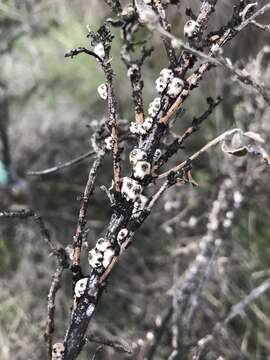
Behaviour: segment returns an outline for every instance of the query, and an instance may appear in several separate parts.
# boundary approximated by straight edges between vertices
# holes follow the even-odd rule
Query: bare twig
[[[176,359],[178,355],[179,345],[179,306],[176,292],[174,292],[172,298],[172,306],[173,310],[172,319],[171,329],[172,335],[172,351],[168,359],[168,360],[172,360]],[[178,260],[176,257],[174,260],[173,278],[173,282],[174,280],[175,284],[178,279],[179,275],[179,269],[178,271],[179,265]]]
[[[74,238],[73,245],[74,250],[73,261],[74,270],[76,274],[79,269],[80,265],[81,249],[82,243],[82,239],[86,223],[86,216],[89,202],[89,198],[93,191],[98,170],[101,164],[102,158],[104,156],[104,152],[100,149],[100,153],[98,153],[96,158],[89,172],[88,179],[85,187],[78,219],[78,222]]]
[[[170,25],[163,5],[161,1],[162,0],[154,0],[153,2],[156,9],[159,15],[160,19],[160,23],[162,27],[167,33],[171,33],[171,25]],[[170,64],[173,68],[177,66],[177,57],[175,51],[175,50],[172,45],[170,39],[169,40],[167,36],[164,36],[163,39],[164,46],[166,50],[167,54]]]
[[[168,161],[183,145],[183,144],[188,137],[200,129],[200,125],[209,117],[217,106],[221,103],[222,99],[223,98],[219,97],[215,100],[211,98],[207,98],[207,102],[209,106],[207,110],[200,116],[194,118],[190,127],[188,127],[182,136],[178,137],[174,140],[172,144],[169,145],[166,151],[160,158],[155,166],[153,167],[153,171],[157,170],[158,169]]]
[[[243,71],[234,67],[231,62],[230,60],[222,58],[220,55],[218,58],[219,62],[237,78],[237,80],[245,85],[251,86],[253,88],[259,93],[261,94],[261,95],[268,104],[269,106],[270,104],[270,94],[268,94],[264,84],[260,84],[258,83],[253,79],[252,79],[251,75],[244,70]]]
[[[48,359],[51,360],[52,358],[52,348],[53,340],[54,324],[55,302],[56,294],[60,286],[61,279],[62,275],[64,269],[68,267],[68,264],[65,251],[61,248],[58,249],[54,243],[51,239],[50,234],[43,221],[42,217],[38,214],[36,214],[33,210],[27,209],[15,211],[0,211],[0,217],[26,219],[32,216],[39,227],[42,237],[45,243],[47,243],[51,250],[53,255],[57,256],[57,267],[53,276],[48,296],[48,308],[47,313],[46,328],[45,332],[44,337],[47,343],[47,351]]]
[[[0,138],[2,145],[3,162],[8,172],[10,171],[11,163],[11,155],[9,138],[8,134],[9,118],[9,107],[10,103],[8,95],[4,93],[5,92],[7,91],[6,86],[5,84],[0,84],[0,134]]]
[[[132,89],[132,95],[135,111],[135,119],[136,123],[141,124],[144,122],[144,117],[143,100],[142,91],[144,83],[141,74],[141,67],[143,66],[145,59],[151,55],[154,49],[152,47],[148,49],[145,47],[142,48],[142,54],[140,59],[136,60],[132,60],[130,54],[131,47],[127,39],[123,38],[126,43],[122,48],[121,55],[123,61],[125,65],[128,70],[128,73]]]
[[[100,28],[98,32],[101,40],[101,43],[106,51],[101,63],[106,79],[107,93],[108,117],[106,123],[108,128],[111,133],[112,143],[113,171],[114,185],[114,189],[118,194],[120,191],[121,173],[119,141],[118,138],[118,130],[117,119],[116,100],[113,85],[113,79],[114,73],[111,65],[110,56],[111,42],[113,37],[110,32],[107,26],[105,25]],[[89,37],[92,35],[89,33]]]
[[[64,56],[67,57],[73,58],[75,56],[79,54],[84,53],[86,54],[94,57],[102,63],[103,61],[96,53],[84,47],[80,47],[73,49],[66,53],[65,54]]]
[[[54,326],[55,304],[56,294],[59,289],[61,285],[61,280],[64,267],[58,263],[58,265],[52,277],[52,280],[48,295],[48,299],[47,316],[46,328],[44,336],[45,340],[47,343],[47,348],[48,360],[52,360],[52,350],[53,340]]]
[[[176,166],[162,174],[157,177],[160,179],[167,177],[170,173],[172,171],[176,172],[182,169],[186,166],[188,162],[191,162],[198,158],[201,154],[220,143],[228,136],[232,135],[236,133],[241,133],[241,129],[233,129],[225,132],[209,142],[198,151],[191,156],[190,155],[189,159]]]
[[[270,32],[270,25],[264,25],[259,23],[254,20],[250,22],[252,23],[251,24],[260,29],[261,30],[268,32]]]
[[[36,171],[30,171],[26,172],[26,175],[29,176],[33,176],[50,175],[62,170],[73,166],[78,164],[84,160],[94,155],[95,155],[95,151],[92,150],[72,160],[65,162],[65,163],[54,166],[53,167],[42,170]]]
[[[247,306],[248,306],[259,297],[263,294],[270,289],[270,280],[268,279],[261,284],[257,287],[251,290],[251,292],[242,300],[238,303],[232,306],[232,307],[229,313],[223,322],[224,324],[225,325],[237,316],[242,314]]]
[[[1,210],[0,213],[0,218],[15,218],[24,219],[35,216],[34,215],[34,211],[30,209],[24,209],[20,210],[15,210],[11,211],[7,210]]]
[[[114,337],[108,338],[98,336],[94,334],[89,334],[91,335],[87,335],[86,340],[90,342],[99,343],[97,344],[105,345],[111,347],[121,353],[133,354],[132,353],[133,351],[131,345],[126,342],[125,340],[118,338]]]
[[[50,236],[50,234],[48,230],[45,226],[44,222],[41,216],[30,209],[23,209],[21,210],[14,210],[10,211],[8,210],[0,211],[0,218],[14,218],[25,219],[31,217],[33,217],[38,226],[39,226],[40,232],[44,241],[50,248],[53,252],[57,252],[57,248]]]
[[[241,23],[236,29],[237,32],[239,32],[243,30],[244,28],[253,23],[254,20],[258,17],[265,14],[269,9],[270,11],[270,4],[268,4],[264,6],[248,18]]]

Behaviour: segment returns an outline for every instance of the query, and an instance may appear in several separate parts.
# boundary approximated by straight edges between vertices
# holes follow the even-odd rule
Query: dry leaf
[[[245,132],[243,135],[255,141],[255,142],[264,143],[265,143],[265,141],[261,136],[261,135],[252,131],[247,131],[249,132]]]

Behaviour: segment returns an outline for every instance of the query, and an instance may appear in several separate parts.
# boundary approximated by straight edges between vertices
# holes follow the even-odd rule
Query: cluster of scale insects
[[[163,109],[167,108],[170,100],[174,99],[180,94],[184,87],[184,81],[175,76],[173,70],[165,68],[161,70],[159,77],[155,81],[156,90],[161,95],[155,98],[149,105],[148,110],[148,115],[142,125],[131,121],[130,128],[130,132],[138,136],[145,136],[151,129],[155,120],[162,116]],[[121,193],[123,198],[133,204],[132,219],[138,218],[148,202],[148,198],[142,194],[143,190],[142,181],[151,174],[151,163],[147,161],[147,156],[146,152],[139,148],[135,148],[130,152],[129,160],[132,167],[132,177],[125,177],[121,179]],[[91,267],[98,273],[102,273],[107,269],[116,253],[115,247],[108,239],[100,238],[97,242],[95,248],[89,251],[88,260]],[[188,20],[184,27],[184,34],[189,40],[198,35],[199,25],[195,20]],[[76,282],[74,291],[76,298],[80,298],[86,292],[89,277],[84,277]],[[64,350],[64,345],[60,343],[53,344],[52,355],[53,360],[59,360],[63,358]],[[129,236],[129,230],[123,227],[118,233],[117,238],[117,242],[120,247]],[[105,59],[105,49],[103,43],[97,43],[92,51],[101,59]],[[107,85],[103,83],[97,89],[99,96],[104,100],[108,98]],[[112,150],[114,142],[112,137],[108,136],[104,141],[106,150]],[[161,150],[157,149],[153,158],[153,163],[157,162],[162,154]],[[138,66],[134,63],[128,71],[128,77],[132,76],[133,72],[138,70]],[[147,5],[151,4],[151,0],[143,0]]]
[[[121,180],[121,196],[127,201],[133,204],[132,214],[131,218],[134,219],[138,217],[146,206],[148,199],[143,193],[143,187],[140,182],[148,175],[150,175],[151,169],[151,165],[147,160],[146,154],[143,150],[136,148],[131,151],[129,159],[133,169],[132,177],[123,177]],[[97,242],[95,247],[89,251],[89,257],[88,255],[89,265],[98,273],[102,273],[107,269],[116,253],[116,249],[115,244],[112,244],[109,239],[104,238],[100,238]],[[87,286],[88,278],[83,278],[78,281],[75,286],[75,296],[80,297],[82,296]],[[118,233],[116,239],[120,248],[129,235],[129,230],[126,228],[122,228]],[[107,139],[107,143],[112,141]]]
[[[133,205],[131,219],[135,219],[139,217],[146,205],[148,200],[146,196],[142,194],[143,190],[143,187],[141,183],[151,172],[151,164],[147,160],[147,156],[146,152],[138,148],[134,148],[130,153],[129,160],[132,167],[132,177],[123,177],[121,180],[121,195],[125,200]],[[115,244],[112,244],[110,240],[105,238],[100,238],[97,242],[94,248],[89,251],[88,259],[90,267],[98,273],[102,274],[107,269],[116,253],[116,248]],[[89,278],[85,277],[76,282],[74,293],[75,292],[75,297],[80,298],[86,290]],[[118,246],[121,248],[122,245],[129,236],[129,230],[126,228],[122,228],[118,233],[116,238]],[[155,154],[154,158],[158,159],[162,152],[158,149]],[[106,143],[112,142],[107,138]]]
[[[147,135],[151,130],[156,120],[160,118],[171,101],[175,99],[182,91],[185,85],[184,81],[175,75],[172,69],[163,68],[155,82],[156,89],[160,96],[156,97],[149,105],[148,110],[148,115],[142,124],[131,122],[130,127],[130,132],[139,137]],[[133,203],[132,218],[138,218],[143,210],[147,206],[148,198],[143,193],[143,182],[147,176],[151,174],[152,165],[147,159],[147,155],[145,151],[139,148],[135,148],[130,152],[129,159],[132,169],[132,177],[123,177],[121,180],[121,195],[127,201]],[[116,253],[115,247],[108,239],[100,238],[97,242],[95,248],[89,251],[89,257],[88,255],[89,264],[96,272],[102,273],[107,269]],[[189,39],[198,35],[199,25],[195,20],[188,20],[184,27],[184,35]],[[75,296],[79,298],[83,295],[86,289],[89,278],[85,277],[76,282],[75,289]],[[129,236],[129,232],[127,228],[123,228],[118,233],[117,238],[117,242],[120,247]],[[102,43],[98,43],[94,48],[94,52],[99,58],[104,59],[105,55],[105,50]],[[103,83],[97,89],[99,96],[104,100],[108,98],[107,89],[107,85]],[[109,136],[104,140],[105,150],[112,150],[114,142],[113,137]],[[160,149],[157,149],[152,162],[156,163],[162,154]],[[128,71],[128,77],[131,77],[137,65],[133,64]],[[144,0],[145,4],[149,4],[149,0]]]
[[[162,154],[160,149],[157,149],[154,155],[152,163],[148,161],[146,152],[139,148],[135,148],[130,152],[129,161],[132,167],[132,177],[125,176],[121,180],[121,196],[127,201],[133,204],[132,219],[138,218],[143,210],[147,206],[148,199],[143,193],[143,184],[145,179],[151,175],[152,165],[159,159]],[[173,70],[165,68],[161,70],[158,78],[155,83],[156,89],[160,96],[155,98],[149,105],[148,111],[148,115],[142,124],[131,122],[130,127],[130,132],[137,136],[144,136],[151,130],[154,123],[162,114],[162,108],[166,108],[169,104],[169,101],[176,98],[183,89],[184,85],[183,81],[175,76]],[[91,267],[100,273],[104,272],[111,262],[115,254],[115,249],[109,240],[101,238],[97,242],[96,246],[89,253],[89,263]],[[87,285],[87,278],[78,281],[75,288],[75,296],[80,297]],[[117,236],[117,241],[119,245],[126,239],[129,233],[127,229],[121,229]],[[102,99],[107,99],[107,88],[106,84],[101,84],[97,89],[99,94]],[[105,149],[109,151],[113,150],[114,139],[110,136],[104,139]],[[131,69],[129,69],[128,76],[131,76]]]

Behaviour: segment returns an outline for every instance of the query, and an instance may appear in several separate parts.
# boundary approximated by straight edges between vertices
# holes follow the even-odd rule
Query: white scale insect
[[[136,200],[134,203],[132,214],[133,219],[134,218],[138,218],[140,215],[142,211],[145,207],[148,200],[148,198],[144,195],[140,195]]]
[[[81,279],[76,282],[74,292],[76,297],[79,298],[83,295],[85,291],[87,286],[88,278],[83,278]]]
[[[188,20],[184,26],[184,33],[185,37],[190,38],[191,38],[197,35],[199,30],[199,25],[196,21],[192,20]]]
[[[141,135],[145,135],[146,133],[146,131],[144,127],[143,128],[143,124],[138,124],[134,122],[131,122],[130,127],[130,132],[134,134]]]
[[[158,97],[156,98],[149,104],[148,113],[151,117],[153,117],[157,115],[161,107],[161,99],[162,98]]]
[[[156,149],[155,153],[154,154],[153,161],[154,163],[158,161],[162,155],[162,151],[160,149]]]
[[[103,254],[95,248],[93,248],[93,249],[89,251],[88,257],[89,265],[94,269],[96,269],[102,266]]]
[[[133,170],[133,176],[137,179],[142,180],[148,175],[151,173],[151,165],[149,162],[145,161],[138,161],[134,167]]]
[[[172,79],[168,86],[168,90],[167,92],[170,97],[174,98],[178,96],[182,90],[184,86],[184,84],[183,80],[180,79],[175,77],[175,78]]]
[[[121,192],[122,194],[129,202],[130,200],[134,202],[139,195],[140,195],[142,191],[142,187],[137,181],[132,179],[133,178],[125,177],[122,179],[122,183]]]
[[[110,241],[107,239],[101,238],[97,241],[96,245],[96,249],[101,252],[105,252],[111,245]]]
[[[98,43],[94,48],[94,53],[102,59],[104,59],[105,55],[105,51],[104,47],[102,43]]]
[[[113,138],[110,136],[108,137],[104,140],[105,144],[106,151],[107,150],[112,150],[113,146]]]
[[[121,245],[128,235],[129,232],[128,229],[124,228],[120,230],[117,236],[117,241],[119,245]]]
[[[149,117],[148,116],[142,124],[134,123],[136,122],[131,122],[130,127],[130,129],[131,133],[139,135],[144,135],[152,128],[153,124],[153,118]]]
[[[62,360],[64,355],[65,349],[64,344],[62,343],[55,343],[52,348],[52,360]]]
[[[106,100],[108,95],[107,92],[107,88],[106,84],[102,83],[104,84],[100,84],[97,89],[99,95],[102,99]]]
[[[146,161],[147,157],[147,154],[143,150],[134,148],[131,152],[129,158],[131,165],[132,163],[133,169],[133,175],[135,179],[143,180],[146,176],[150,174],[151,170],[151,165],[150,163]]]
[[[160,76],[155,82],[157,91],[160,93],[162,93],[165,89],[169,82],[173,79],[174,75],[172,70],[170,69],[165,68],[160,71]]]
[[[132,64],[129,68],[127,74],[128,77],[130,77],[134,76],[135,73],[139,71],[139,66],[136,64]]]
[[[114,257],[115,253],[115,252],[112,248],[108,248],[104,253],[103,255],[103,259],[102,264],[105,269],[108,267],[111,262],[113,257]]]
[[[138,148],[134,148],[130,153],[129,158],[130,163],[134,166],[139,161],[145,161],[147,159],[147,155],[146,152]]]

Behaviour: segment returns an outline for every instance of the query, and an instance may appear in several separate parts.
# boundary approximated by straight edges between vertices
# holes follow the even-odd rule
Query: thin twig
[[[262,15],[269,10],[270,10],[270,4],[268,4],[264,6],[248,18],[239,25],[236,29],[237,32],[239,32],[243,30],[244,28],[253,23],[254,20],[258,17]]]
[[[6,83],[0,84],[0,91],[2,92],[1,86],[3,89],[4,95],[0,96],[0,138],[2,145],[3,162],[8,173],[8,175],[11,167],[11,154],[9,137],[8,132],[10,113],[10,96],[7,94],[5,94],[7,91],[6,84],[4,84]]]
[[[270,25],[264,25],[259,23],[254,20],[250,22],[252,23],[251,24],[260,29],[261,30],[268,32],[270,32]]]
[[[111,347],[121,353],[133,354],[132,353],[133,351],[131,345],[126,342],[125,340],[118,338],[114,337],[108,338],[98,336],[94,334],[89,334],[91,335],[87,335],[86,340],[90,342],[99,343],[97,344],[105,345]]]
[[[167,33],[171,33],[171,26],[169,23],[165,10],[161,1],[162,0],[154,0],[153,2],[156,9],[159,15],[160,19],[160,23],[163,28]],[[164,47],[165,47],[170,64],[173,68],[177,66],[177,59],[175,50],[172,45],[170,40],[169,40],[167,36],[164,36],[163,39]]]
[[[166,151],[160,158],[157,163],[153,168],[153,172],[160,168],[163,165],[183,146],[183,144],[188,137],[200,129],[200,125],[209,117],[217,106],[221,103],[222,99],[221,97],[217,97],[217,98],[218,99],[214,100],[213,99],[208,97],[207,102],[209,106],[207,110],[201,115],[199,117],[195,117],[192,122],[191,126],[187,128],[182,136],[176,138],[168,147]]]
[[[53,174],[66,168],[68,168],[78,164],[84,160],[94,155],[95,155],[95,151],[92,150],[88,152],[79,156],[72,160],[65,162],[65,163],[54,166],[53,167],[42,170],[36,171],[30,171],[26,172],[27,177],[28,176],[32,176],[49,175]]]
[[[179,343],[179,306],[176,292],[174,292],[172,298],[172,306],[173,310],[172,319],[171,329],[172,337],[172,351],[168,359],[168,360],[172,360],[176,359],[178,355]],[[174,260],[173,275],[173,280],[175,284],[178,279],[179,277],[179,270],[178,272],[179,265],[177,256]]]
[[[101,164],[102,158],[104,156],[104,152],[100,149],[100,153],[98,153],[96,158],[89,172],[88,179],[85,188],[80,209],[77,226],[74,238],[73,245],[74,250],[73,261],[73,266],[78,270],[77,266],[80,266],[81,248],[83,235],[86,223],[86,216],[89,202],[89,198],[93,191],[98,170]]]
[[[94,57],[102,63],[103,61],[97,54],[90,50],[84,47],[79,47],[74,49],[73,49],[66,53],[65,53],[64,57],[68,57],[72,58],[77,55],[83,53]]]
[[[51,239],[50,234],[44,223],[44,222],[41,216],[30,209],[22,209],[24,210],[6,211],[0,211],[0,217],[26,219],[32,216],[39,227],[42,237],[45,243],[49,246],[52,251],[52,254],[57,256],[57,267],[53,276],[48,296],[48,302],[46,326],[44,337],[47,344],[47,350],[48,360],[52,360],[52,347],[53,341],[54,323],[55,303],[56,293],[60,287],[60,283],[62,275],[64,268],[68,268],[68,263],[66,257],[65,251],[61,248],[58,249],[54,243]]]
[[[270,104],[270,94],[267,93],[266,89],[264,84],[260,84],[255,81],[255,79],[252,79],[251,75],[234,67],[231,62],[230,60],[222,58],[221,56],[218,57],[219,63],[228,70],[236,77],[238,81],[246,85],[253,87],[257,92],[261,94],[261,95],[268,104],[269,106]]]
[[[48,360],[52,360],[52,350],[53,340],[54,326],[55,304],[56,294],[59,289],[61,286],[61,280],[64,267],[62,266],[58,263],[57,267],[52,277],[52,280],[48,295],[47,315],[46,328],[44,336],[45,340],[47,343],[47,348]]]
[[[259,297],[263,294],[270,289],[270,280],[268,279],[261,284],[257,287],[251,290],[251,292],[242,300],[238,303],[232,306],[232,307],[229,313],[223,322],[224,324],[225,325],[237,316],[242,314],[247,306],[248,306]]]
[[[175,172],[180,170],[183,169],[188,162],[191,162],[198,158],[200,155],[221,142],[228,136],[241,132],[241,129],[235,129],[229,130],[225,132],[209,142],[198,151],[191,156],[186,160],[180,164],[174,167],[158,176],[158,179],[166,178],[172,171]]]
[[[23,209],[21,210],[11,210],[13,211],[6,210],[0,211],[0,218],[13,218],[26,219],[30,217],[33,217],[38,226],[40,230],[40,232],[44,241],[50,248],[53,252],[57,252],[57,248],[50,236],[49,230],[46,228],[43,220],[41,216],[33,211],[32,209]]]

